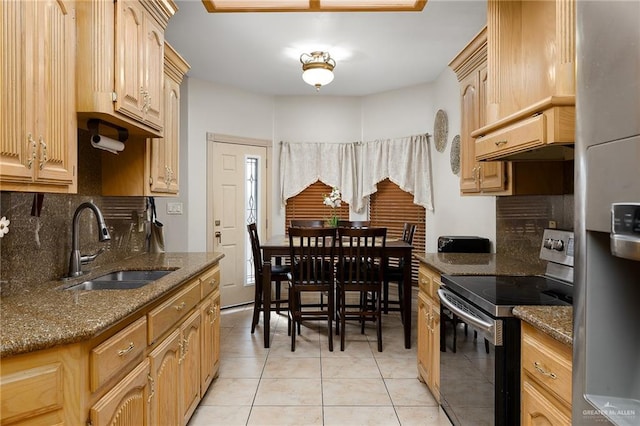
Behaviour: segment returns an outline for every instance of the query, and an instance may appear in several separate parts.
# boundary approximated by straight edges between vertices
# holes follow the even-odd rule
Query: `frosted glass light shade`
[[[308,84],[314,86],[318,88],[328,84],[334,79],[334,75],[332,71],[328,69],[324,68],[311,68],[304,71],[302,75],[303,80]]]

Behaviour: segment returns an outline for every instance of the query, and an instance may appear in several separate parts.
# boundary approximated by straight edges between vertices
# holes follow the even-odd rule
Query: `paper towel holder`
[[[110,127],[117,130],[118,136],[118,141],[125,143],[128,139],[128,131],[127,129],[104,121],[99,119],[89,119],[87,122],[87,127],[91,134],[92,139],[95,136],[99,136],[99,125],[101,124],[105,126]]]

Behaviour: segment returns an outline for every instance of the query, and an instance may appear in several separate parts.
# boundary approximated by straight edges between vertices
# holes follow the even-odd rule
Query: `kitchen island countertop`
[[[0,302],[0,358],[48,348],[58,345],[79,342],[93,337],[148,304],[156,300],[187,280],[195,276],[220,260],[224,254],[216,252],[207,253],[175,253],[141,254],[114,264],[97,267],[89,273],[75,279],[50,281],[43,283],[24,283],[21,291],[2,295]],[[114,271],[148,269],[172,270],[173,272],[141,288],[129,290],[94,290],[88,291],[64,289],[89,279]]]

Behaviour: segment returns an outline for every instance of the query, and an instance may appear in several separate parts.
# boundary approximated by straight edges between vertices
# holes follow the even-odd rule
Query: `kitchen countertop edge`
[[[43,283],[25,283],[22,292],[2,295],[0,314],[0,358],[51,348],[60,345],[75,343],[93,338],[120,321],[158,299],[219,261],[224,255],[218,252],[204,252],[200,253],[145,253],[111,264],[98,267],[81,277],[68,280],[56,280]],[[149,270],[153,269],[172,270],[173,272],[141,288],[130,290],[94,290],[88,291],[64,289],[97,276],[116,271],[137,269]]]
[[[513,310],[514,316],[528,323],[534,327],[558,341],[569,346],[573,345],[573,306],[516,306]]]
[[[417,259],[443,274],[448,275],[535,275],[544,274],[546,263],[528,263],[509,256],[493,253],[427,253],[423,255],[414,255]]]

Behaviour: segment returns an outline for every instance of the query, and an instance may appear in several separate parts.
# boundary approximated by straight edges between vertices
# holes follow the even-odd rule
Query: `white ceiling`
[[[304,83],[301,77],[300,54],[318,50],[328,51],[336,61],[334,81],[320,89],[319,95],[348,96],[363,96],[432,81],[447,67],[449,62],[480,30],[486,24],[486,0],[428,0],[423,12],[366,12],[232,13],[209,14],[200,0],[176,0],[179,10],[170,21],[165,35],[166,39],[191,65],[188,76],[267,95],[314,95],[315,88]]]

